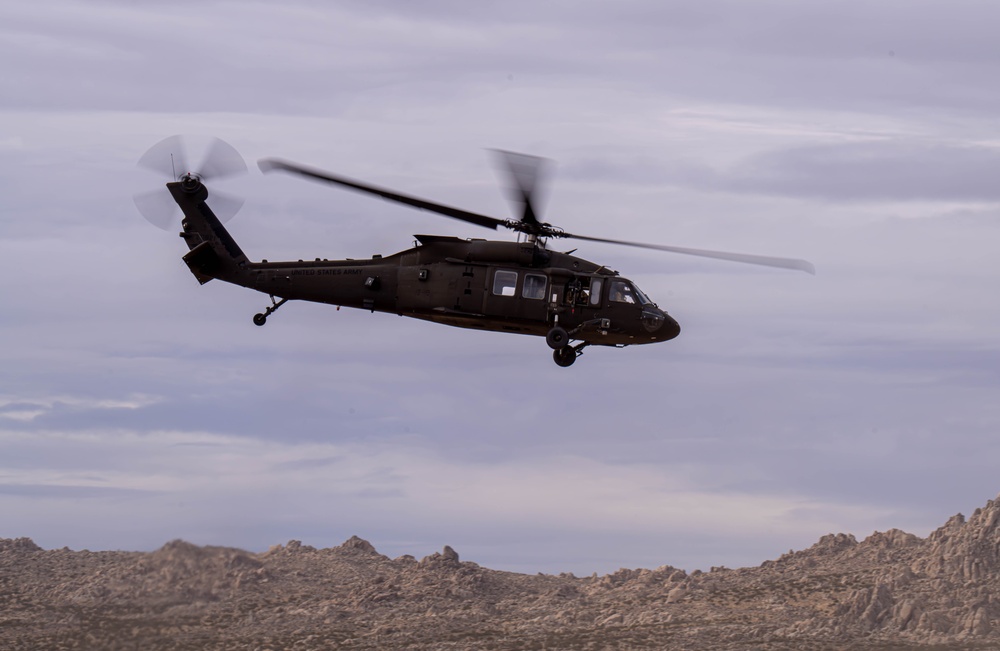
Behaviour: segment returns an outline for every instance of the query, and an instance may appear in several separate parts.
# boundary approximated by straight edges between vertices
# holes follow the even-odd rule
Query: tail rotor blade
[[[212,211],[222,223],[226,223],[236,215],[243,206],[245,199],[227,193],[223,193],[210,189],[208,201]]]
[[[163,230],[170,230],[176,221],[180,211],[170,195],[162,189],[134,194],[133,200],[140,213],[150,223]]]
[[[247,173],[248,169],[242,157],[234,147],[221,139],[214,138],[208,148],[197,173],[203,181],[220,179]]]
[[[137,163],[138,166],[158,174],[162,179],[177,180],[189,171],[186,160],[186,148],[183,137],[178,134],[164,139],[154,145],[144,153]]]

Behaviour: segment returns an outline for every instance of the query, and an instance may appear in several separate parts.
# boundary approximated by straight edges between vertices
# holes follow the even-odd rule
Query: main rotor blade
[[[275,170],[279,170],[301,175],[312,179],[335,184],[362,192],[375,195],[387,200],[436,213],[485,227],[495,229],[501,226],[508,226],[506,221],[487,216],[470,212],[414,197],[402,194],[344,177],[337,176],[327,172],[278,159],[263,159],[257,162],[259,167],[265,173]]]
[[[523,205],[522,214],[520,220],[532,230],[536,229],[540,224],[537,208],[539,202],[536,190],[541,183],[541,178],[550,161],[539,157],[502,150],[494,149],[496,160],[504,166],[508,175],[513,182],[514,187],[510,188],[511,198]]]
[[[696,256],[772,267],[783,268],[801,271],[815,275],[815,266],[806,260],[733,253],[659,245],[584,236],[565,233],[561,237],[571,238],[588,241],[608,243]]]

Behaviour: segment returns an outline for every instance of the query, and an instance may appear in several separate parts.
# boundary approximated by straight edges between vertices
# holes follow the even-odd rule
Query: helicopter
[[[670,341],[680,334],[680,325],[631,281],[605,266],[549,247],[552,240],[569,239],[627,246],[816,273],[812,264],[803,260],[694,249],[573,234],[538,219],[536,186],[547,159],[494,149],[512,184],[512,198],[522,205],[519,219],[501,219],[444,205],[282,159],[264,158],[257,163],[262,173],[281,172],[367,194],[490,229],[507,229],[518,233],[517,242],[435,235],[415,235],[415,246],[394,254],[363,259],[276,261],[250,261],[222,223],[242,206],[242,201],[213,190],[212,211],[206,182],[248,172],[244,160],[230,144],[214,138],[197,172],[187,168],[183,138],[174,135],[154,145],[139,159],[138,166],[167,176],[166,189],[134,195],[136,205],[147,220],[167,230],[174,223],[178,206],[182,214],[180,235],[189,249],[182,259],[201,285],[216,279],[267,294],[272,303],[252,318],[258,327],[289,300],[302,300],[400,315],[457,327],[544,337],[557,366],[570,367],[588,346],[621,347]]]

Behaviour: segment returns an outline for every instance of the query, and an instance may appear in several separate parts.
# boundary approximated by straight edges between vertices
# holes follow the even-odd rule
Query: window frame
[[[512,298],[517,296],[517,286],[519,279],[519,275],[517,271],[502,269],[495,270],[491,291],[493,296]],[[509,279],[510,275],[514,277],[512,283],[504,282],[500,285],[502,277]],[[510,288],[510,293],[504,293],[503,289]]]
[[[548,277],[544,274],[526,273],[523,281],[521,295],[524,298],[531,300],[544,300],[546,296],[546,292],[548,285]],[[540,279],[542,283],[533,289],[533,294],[529,295],[528,291],[529,285],[529,279]]]
[[[599,277],[595,277],[591,279],[590,298],[589,305],[592,307],[599,307],[602,302],[603,279]]]

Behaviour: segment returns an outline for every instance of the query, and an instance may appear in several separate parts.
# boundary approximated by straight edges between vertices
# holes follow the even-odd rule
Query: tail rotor
[[[246,174],[248,170],[243,159],[235,148],[221,139],[213,138],[205,148],[201,163],[196,169],[188,168],[188,147],[183,136],[173,135],[155,144],[142,155],[137,163],[138,167],[154,173],[165,182],[191,181],[200,182],[214,181]],[[154,190],[136,193],[132,198],[141,215],[153,225],[164,230],[176,228],[182,213],[165,187]],[[212,210],[223,223],[236,214],[244,203],[244,199],[212,190]]]

